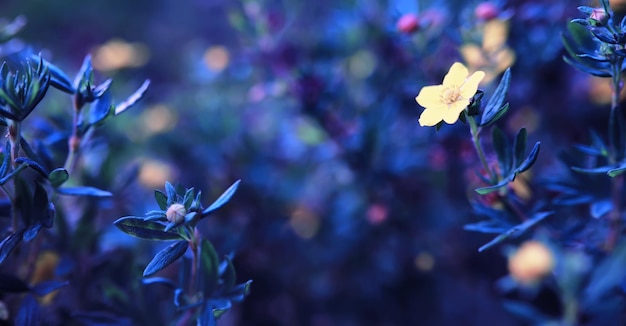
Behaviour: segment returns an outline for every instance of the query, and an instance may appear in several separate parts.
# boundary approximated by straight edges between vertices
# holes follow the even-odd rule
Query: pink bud
[[[602,8],[594,8],[591,13],[589,18],[594,20],[600,23],[604,23],[608,17],[608,16],[604,9]]]
[[[414,14],[410,13],[402,16],[397,22],[396,26],[397,30],[404,33],[409,34],[416,32],[419,28],[419,18]]]
[[[499,13],[499,9],[498,8],[494,3],[490,2],[481,2],[475,9],[474,13],[476,17],[477,18],[481,20],[486,20],[485,21],[493,19],[497,17]]]

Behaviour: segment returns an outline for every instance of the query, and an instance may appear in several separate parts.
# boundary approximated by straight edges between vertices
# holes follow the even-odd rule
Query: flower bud
[[[594,8],[591,13],[589,17],[590,21],[591,20],[598,25],[602,25],[606,23],[609,17],[605,10],[602,8]]]
[[[177,203],[174,203],[167,209],[166,214],[167,221],[178,224],[182,223],[185,219],[186,211],[185,207],[181,204]]]
[[[488,21],[486,20],[491,20],[497,17],[499,13],[499,10],[495,4],[487,1],[488,2],[483,2],[478,5],[475,9],[474,13],[475,17],[481,20]]]
[[[511,276],[514,280],[527,285],[535,283],[548,274],[553,270],[555,263],[554,255],[550,249],[544,244],[538,241],[531,240],[523,243],[513,255],[509,257],[508,268]]]
[[[410,34],[416,32],[419,28],[419,19],[415,14],[409,13],[410,14],[405,14],[397,21],[396,26],[397,30],[403,33]]]

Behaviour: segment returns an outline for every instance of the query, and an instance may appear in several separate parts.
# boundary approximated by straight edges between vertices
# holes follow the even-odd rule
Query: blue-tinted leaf
[[[219,208],[229,201],[236,191],[239,184],[241,180],[237,180],[234,184],[229,187],[220,197],[207,208],[203,211],[203,216],[204,216],[215,210]]]
[[[511,148],[506,136],[502,130],[495,125],[492,129],[493,146],[496,153],[500,168],[501,175],[504,176],[508,175],[511,170],[512,165],[511,156],[512,158]]]
[[[69,285],[69,281],[59,281],[51,280],[53,281],[49,281],[41,282],[32,287],[32,292],[36,295],[40,297],[44,296],[52,292],[68,285]]]
[[[143,84],[130,96],[123,102],[116,105],[114,114],[117,115],[122,113],[137,103],[145,94],[150,84],[150,80],[145,80]]]
[[[10,274],[0,273],[0,293],[4,294],[7,293],[22,293],[27,292],[31,289],[28,284],[19,278],[15,276]]]
[[[497,244],[498,244],[512,236],[516,237],[522,234],[527,230],[541,221],[547,217],[553,214],[553,212],[542,212],[534,214],[531,218],[499,235],[495,238],[486,244],[480,247],[477,251],[481,252]]]
[[[172,240],[182,240],[183,238],[178,233],[170,231],[165,232],[165,225],[151,221],[146,221],[142,218],[133,216],[126,216],[128,217],[123,217],[115,221],[114,224],[123,232],[139,238],[151,240],[161,240],[165,241]]]
[[[204,239],[201,244],[201,276],[204,283],[204,291],[206,296],[213,292],[216,287],[218,283],[219,273],[219,259],[217,253],[212,244],[208,240]]]
[[[38,234],[42,226],[42,225],[38,223],[25,229],[23,236],[23,240],[26,242],[28,242],[34,239]]]
[[[508,109],[508,105],[507,107],[504,106],[504,102],[506,98],[508,91],[511,77],[510,68],[505,71],[503,76],[498,86],[489,100],[486,105],[481,119],[481,126],[486,124],[495,121],[494,117],[498,115],[499,111]]]
[[[194,188],[190,188],[186,190],[186,191],[183,198],[183,206],[187,209],[185,210],[189,210],[194,199]]]
[[[534,146],[529,155],[525,160],[521,162],[519,166],[515,169],[515,174],[523,173],[524,172],[534,165],[538,157],[540,150],[540,142],[537,142]]]
[[[593,168],[586,168],[576,167],[572,166],[571,169],[576,172],[588,174],[606,174],[614,168],[614,166],[604,166]]]
[[[213,308],[210,303],[211,302],[207,302],[204,306],[201,313],[198,318],[197,323],[198,326],[217,326],[217,320],[213,312]]]
[[[480,126],[485,127],[487,127],[491,125],[495,122],[497,121],[508,112],[509,107],[509,103],[505,103],[499,110],[497,110],[496,114],[490,117],[489,120],[483,121],[482,120]]]
[[[1,265],[4,261],[17,245],[22,241],[24,230],[20,230],[6,237],[0,244],[0,263]]]
[[[594,67],[587,63],[582,63],[578,61],[573,60],[566,56],[562,56],[563,60],[567,63],[573,66],[579,70],[591,75],[598,77],[606,78],[607,77],[611,77],[611,73],[609,71],[609,67],[603,68],[598,68]]]
[[[154,195],[155,199],[161,210],[166,210],[168,207],[168,201],[167,197],[164,193],[159,190],[155,190]]]
[[[213,314],[217,320],[232,307],[232,304],[230,300],[222,298],[217,298],[219,299],[213,299],[209,301],[210,306],[213,307]]]
[[[623,267],[626,266],[626,242],[621,241],[612,252],[603,259],[600,263],[595,265],[592,271],[588,285],[581,296],[584,306],[590,305],[596,303],[601,303],[605,297],[617,289],[626,278],[626,269]]]
[[[504,178],[499,182],[495,185],[484,187],[478,188],[474,190],[479,194],[484,195],[490,193],[499,189],[505,186],[510,182],[509,178]]]
[[[626,172],[626,161],[622,161],[618,166],[612,168],[605,172],[611,177],[615,177],[622,174],[622,173]]]
[[[50,81],[50,85],[54,87],[59,90],[72,95],[75,91],[70,80],[68,76],[59,68],[47,61],[44,61],[50,73],[51,78]]]
[[[58,188],[59,187],[69,179],[69,175],[68,171],[63,168],[57,168],[50,172],[51,173],[47,176],[51,184],[54,188]]]
[[[521,128],[515,138],[514,143],[514,161],[513,166],[517,167],[524,159],[526,150],[527,142],[527,132],[525,128]]]
[[[38,163],[34,161],[31,159],[24,157],[19,157],[15,159],[15,163],[17,164],[21,164],[25,163],[31,168],[40,174],[42,177],[47,178],[49,174],[49,172],[42,166]]]
[[[41,315],[40,308],[35,298],[31,295],[27,295],[23,299],[15,320],[15,325],[26,326],[37,326],[41,325]]]
[[[149,278],[144,278],[142,279],[142,283],[147,285],[152,284],[160,284],[164,285],[169,288],[174,289],[176,289],[176,284],[172,281],[169,279],[161,277],[151,277]]]
[[[510,228],[502,225],[503,224],[490,220],[485,220],[487,221],[482,221],[475,223],[464,225],[464,230],[485,233],[501,233],[505,231]]]
[[[111,197],[112,195],[110,192],[99,189],[92,187],[64,187],[60,188],[57,188],[57,192],[60,194],[74,196],[79,196],[100,197]]]
[[[167,207],[168,207],[177,201],[177,195],[175,187],[170,183],[171,182],[166,181],[165,186],[165,193],[167,196]]]
[[[81,83],[87,83],[89,80],[89,76],[93,70],[91,62],[91,55],[87,54],[84,59],[80,69],[79,70],[74,80],[74,88],[78,91],[80,91],[80,87]]]
[[[246,282],[238,285],[234,287],[229,291],[225,294],[225,297],[234,302],[239,302],[243,301],[248,294],[249,294],[251,285],[252,284],[252,280],[250,280]]]
[[[108,117],[113,114],[114,107],[111,102],[111,96],[109,91],[105,91],[102,95],[91,104],[88,123],[91,125],[97,125],[103,122]]]
[[[222,275],[223,283],[223,285],[227,290],[231,288],[235,285],[236,281],[236,272],[231,260],[229,256],[227,254],[225,257],[226,267]]]
[[[517,316],[522,318],[530,324],[535,325],[549,325],[551,324],[558,325],[559,321],[554,320],[550,324],[550,318],[545,315],[540,311],[531,305],[527,303],[520,301],[504,300],[503,307],[511,313]]]
[[[590,205],[590,213],[593,218],[600,218],[611,211],[613,205],[611,200],[605,199],[606,200],[601,200],[594,202]]]
[[[143,277],[149,276],[157,272],[170,265],[184,254],[187,249],[188,245],[189,245],[187,241],[179,241],[169,246],[157,253],[149,264],[148,264],[143,273]]]
[[[11,146],[10,142],[7,141],[5,147],[4,152],[2,152],[3,158],[2,164],[0,167],[0,178],[4,178],[9,170],[10,163],[10,159],[11,155],[10,154],[11,150]]]

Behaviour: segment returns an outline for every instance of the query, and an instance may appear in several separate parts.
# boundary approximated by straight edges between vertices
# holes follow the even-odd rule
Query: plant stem
[[[14,171],[17,167],[16,159],[19,157],[20,146],[21,136],[21,123],[18,121],[9,121],[8,126],[9,136],[9,140],[11,147],[11,171]],[[9,195],[11,202],[11,226],[13,231],[17,231],[18,227],[18,211],[16,203]],[[16,188],[16,179],[14,179],[14,191]]]
[[[492,182],[497,182],[497,175],[490,169],[486,159],[482,145],[480,141],[479,136],[481,129],[482,128],[478,127],[476,121],[473,116],[468,116],[465,111],[466,119],[470,126],[470,130],[474,147],[477,153],[482,164],[483,168],[490,178]]]
[[[73,115],[72,132],[70,137],[68,141],[68,148],[69,146],[68,154],[64,167],[70,174],[74,168],[78,157],[78,153],[80,146],[81,140],[79,135],[78,126],[78,121],[81,107],[79,107],[76,99],[74,99],[73,104]]]
[[[613,66],[611,106],[609,121],[609,163],[614,164],[621,160],[623,155],[621,154],[624,144],[620,141],[621,135],[617,134],[624,132],[619,128],[621,116],[619,109],[620,94],[622,89],[621,80],[621,70],[622,60],[618,60]],[[612,205],[609,222],[610,226],[609,234],[606,240],[605,249],[611,251],[614,247],[621,233],[621,201],[623,185],[623,175],[619,175],[611,179]]]

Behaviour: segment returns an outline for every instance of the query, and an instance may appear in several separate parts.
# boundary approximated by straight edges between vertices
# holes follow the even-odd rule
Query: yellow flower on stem
[[[455,123],[458,119],[460,114],[470,103],[470,99],[474,96],[478,89],[478,85],[485,76],[484,72],[480,71],[474,72],[470,77],[468,69],[463,64],[456,62],[451,67],[449,71],[444,78],[442,85],[428,86],[423,87],[416,98],[417,103],[425,108],[420,117],[419,122],[421,126],[434,126],[443,121],[449,124]]]

